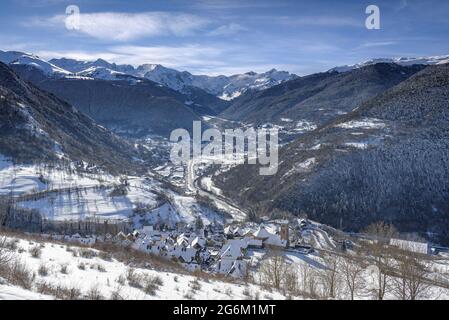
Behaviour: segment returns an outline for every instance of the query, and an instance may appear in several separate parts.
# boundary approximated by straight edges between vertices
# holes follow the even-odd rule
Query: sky
[[[369,59],[404,56],[411,57],[449,54],[449,1],[445,0],[322,0],[144,0],[123,1],[112,0],[1,0],[0,5],[0,50],[14,50],[33,53],[45,59],[64,57],[86,60],[101,58],[116,63],[138,65],[146,63],[158,64],[195,74],[228,75],[252,71],[263,72],[274,68],[304,75],[327,70],[336,66],[361,62]],[[365,26],[365,21],[368,16],[365,11],[368,5],[377,5],[380,10],[380,30],[368,30]],[[66,7],[75,4],[80,10],[80,23],[77,31],[66,28]]]

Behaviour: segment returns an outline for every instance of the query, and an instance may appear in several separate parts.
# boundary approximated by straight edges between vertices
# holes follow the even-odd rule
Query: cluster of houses
[[[51,239],[88,245],[92,245],[99,242],[106,242],[115,243],[154,255],[160,256],[178,262],[191,271],[200,270],[243,279],[251,268],[255,268],[266,254],[270,251],[294,251],[303,254],[308,254],[318,249],[337,249],[338,241],[334,241],[324,230],[317,225],[307,220],[298,219],[293,221],[281,220],[265,221],[260,224],[250,223],[234,224],[224,227],[219,224],[212,224],[199,229],[189,225],[182,224],[172,227],[157,225],[145,226],[128,234],[121,232],[115,235],[82,236],[78,234],[70,235],[42,235]],[[392,239],[390,244],[406,250],[429,255],[431,247],[426,243]],[[345,250],[346,245],[339,248]]]
[[[281,224],[274,223],[268,227],[264,225],[254,226],[235,226],[231,225],[224,228],[217,226],[209,226],[200,230],[189,229],[185,230],[155,230],[151,225],[134,232],[135,240],[132,247],[138,250],[172,259],[181,263],[190,270],[203,270],[241,278],[247,273],[248,267],[251,263],[251,258],[248,254],[248,250],[263,250],[269,248],[277,248],[284,249],[289,246],[289,223]]]
[[[189,270],[202,270],[208,272],[221,274],[234,277],[245,277],[250,267],[257,266],[260,259],[256,258],[264,255],[270,250],[303,249],[308,247],[300,236],[300,230],[308,226],[303,222],[298,223],[294,226],[287,221],[281,220],[267,221],[261,224],[248,223],[237,225],[229,225],[225,227],[218,224],[210,225],[198,230],[191,226],[185,225],[171,229],[166,227],[162,228],[158,226],[145,226],[140,229],[128,234],[121,232],[114,236],[107,234],[103,236],[83,236],[76,234],[70,236],[54,235],[53,239],[90,245],[100,242],[112,242],[131,247],[134,249],[176,261],[184,265]]]

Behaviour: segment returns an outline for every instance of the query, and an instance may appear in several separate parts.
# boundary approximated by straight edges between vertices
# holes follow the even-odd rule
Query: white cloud
[[[360,48],[366,48],[377,47],[381,47],[394,45],[398,42],[394,41],[386,41],[382,42],[368,42],[361,45]]]
[[[128,41],[142,38],[166,35],[185,36],[192,34],[209,24],[209,20],[195,15],[180,13],[156,12],[133,13],[105,12],[99,13],[80,13],[80,19],[79,32],[98,39],[118,41]],[[66,15],[57,15],[49,18],[33,18],[25,23],[29,26],[41,26],[65,28]]]
[[[65,57],[80,60],[86,60],[91,61],[100,58],[119,64],[130,64],[136,66],[149,63],[160,64],[169,67],[184,70],[193,70],[203,67],[206,60],[209,67],[221,66],[224,65],[223,59],[223,50],[217,47],[212,47],[197,45],[165,46],[138,46],[125,45],[121,46],[113,46],[106,48],[106,51],[98,52],[76,51],[37,51],[36,54],[46,59]]]
[[[359,20],[354,19],[345,17],[329,16],[317,16],[299,17],[295,17],[286,16],[277,18],[278,23],[294,26],[305,26],[328,27],[361,27],[365,24],[363,19]]]
[[[217,47],[211,47],[199,45],[182,45],[180,46],[154,46],[150,47],[142,46],[116,46],[109,48],[109,51],[120,56],[117,60],[118,63],[127,63],[135,65],[146,63],[155,63],[162,64],[168,67],[179,68],[183,69],[188,68],[194,68],[205,64],[216,65],[222,56],[223,50]]]
[[[231,24],[223,25],[208,33],[209,36],[224,36],[231,35],[242,32],[247,31],[247,28],[235,23],[229,23]]]
[[[78,60],[89,61],[93,61],[101,58],[105,60],[113,62],[121,56],[110,52],[96,52],[74,51],[54,51],[42,50],[40,51],[36,51],[35,54],[43,59],[48,60],[55,58],[65,58]]]
[[[54,58],[61,58],[63,57],[81,60],[93,61],[99,58],[119,64],[130,64],[136,66],[143,64],[159,64],[182,71],[188,71],[195,74],[219,75],[223,74],[228,75],[243,73],[251,70],[257,72],[264,72],[273,68],[281,70],[290,70],[295,68],[295,65],[279,64],[267,64],[261,60],[256,62],[248,57],[241,57],[234,55],[226,47],[213,47],[197,45],[167,46],[159,46],[150,47],[125,45],[107,47],[107,51],[98,52],[70,51],[38,51],[34,53],[47,60]],[[223,58],[230,55],[234,56],[237,60],[230,62]]]

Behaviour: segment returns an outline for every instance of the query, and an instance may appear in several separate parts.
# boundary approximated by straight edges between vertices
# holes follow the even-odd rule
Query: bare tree
[[[374,241],[374,244],[376,244],[380,246],[388,245],[391,239],[398,235],[398,233],[395,227],[391,224],[390,224],[383,222],[379,222],[370,225],[366,228],[365,233],[372,237]]]
[[[361,260],[351,256],[346,256],[348,257],[343,258],[341,262],[341,271],[343,275],[343,280],[349,292],[350,298],[352,300],[354,300],[356,294],[360,291],[365,287],[365,280],[363,274],[365,267]]]
[[[393,279],[393,291],[397,299],[406,300],[417,300],[427,298],[429,294],[430,285],[429,276],[431,272],[427,263],[420,258],[417,254],[411,252],[399,251],[395,254],[396,266],[395,271],[396,275]]]
[[[341,288],[341,277],[339,273],[339,269],[341,261],[340,257],[336,255],[327,254],[323,254],[322,258],[326,267],[319,272],[319,273],[322,284],[323,285],[324,293],[327,297],[334,299],[337,297]]]
[[[269,285],[279,290],[283,281],[284,283],[285,276],[289,268],[289,264],[286,262],[285,258],[281,252],[277,250],[273,250],[268,253],[269,257],[263,261],[260,267],[261,283],[265,285]]]
[[[8,249],[7,244],[7,238],[5,237],[0,237],[0,275],[4,273],[7,270],[8,266],[12,260],[13,259],[13,255],[12,251]]]
[[[373,273],[375,287],[370,289],[376,300],[384,300],[385,296],[391,289],[391,271],[394,266],[394,260],[392,256],[392,251],[389,245],[390,240],[397,234],[396,228],[390,224],[382,222],[370,225],[366,230],[365,233],[372,237],[369,242],[365,244],[365,249],[369,252],[367,252],[373,263],[371,270]]]
[[[311,297],[312,298],[316,298],[318,297],[317,290],[317,275],[314,269],[308,264],[300,264],[299,267],[299,289],[303,295],[307,295]]]
[[[296,269],[290,266],[287,270],[284,277],[282,287],[285,293],[295,296],[298,295],[299,291],[298,286],[299,286],[298,277],[298,273]]]
[[[9,251],[7,247],[7,238],[3,236],[0,236],[0,261],[5,261],[2,258],[2,257],[7,256],[9,256]]]

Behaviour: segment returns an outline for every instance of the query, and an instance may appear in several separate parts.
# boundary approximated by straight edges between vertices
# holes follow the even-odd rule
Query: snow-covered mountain
[[[123,73],[132,73],[135,71],[133,66],[129,65],[118,65],[114,63],[110,63],[102,59],[98,59],[94,61],[82,61],[73,59],[63,58],[58,59],[52,59],[48,62],[58,66],[63,69],[71,72],[72,73],[78,73],[88,70],[86,69],[99,68],[104,68]]]
[[[97,79],[114,80],[121,78],[125,75],[144,78],[184,93],[189,91],[188,87],[196,87],[202,89],[207,92],[226,100],[230,100],[240,95],[247,90],[262,90],[292,79],[297,78],[297,76],[285,71],[278,71],[274,69],[264,73],[260,73],[251,72],[229,76],[222,75],[218,76],[194,75],[186,71],[180,71],[162,66],[158,64],[147,64],[141,65],[136,68],[130,65],[119,65],[100,59],[90,62],[63,58],[50,60],[51,63],[72,73],[85,76],[89,76]]]
[[[5,52],[0,50],[0,61],[6,64],[27,65],[34,67],[40,70],[47,75],[65,76],[70,74],[70,72],[65,70],[46,61],[34,55],[20,52],[12,51]]]
[[[204,76],[194,76],[192,85],[202,88],[210,93],[214,94],[225,100],[231,100],[239,96],[247,90],[263,90],[279,84],[283,82],[298,78],[298,76],[285,71],[280,71],[273,69],[264,73],[251,72],[235,75],[229,77],[223,76],[214,77]]]
[[[418,57],[408,57],[386,58],[381,58],[371,59],[364,62],[359,63],[352,65],[345,65],[336,67],[329,70],[330,73],[334,71],[339,72],[347,72],[352,70],[361,68],[369,65],[373,65],[379,63],[394,63],[402,66],[421,65],[436,65],[449,63],[449,55],[444,55],[440,56]]]
[[[14,51],[8,52],[0,51],[0,61],[9,64],[29,65],[41,70],[47,75],[64,76],[68,77],[79,76],[111,81],[127,79],[134,81],[138,78],[145,78],[182,93],[189,93],[192,87],[199,88],[224,100],[232,100],[248,90],[260,91],[299,77],[294,74],[284,71],[273,69],[264,73],[251,72],[229,76],[220,75],[218,76],[196,75],[186,71],[180,71],[165,67],[159,64],[144,64],[137,67],[130,65],[120,65],[101,59],[93,61],[83,61],[65,58],[53,59],[48,62],[34,55]],[[378,58],[351,65],[346,65],[333,68],[328,72],[346,72],[379,63],[393,63],[403,66],[408,66],[416,64],[425,65],[432,65],[449,63],[449,55],[411,58],[406,57],[392,58]]]

